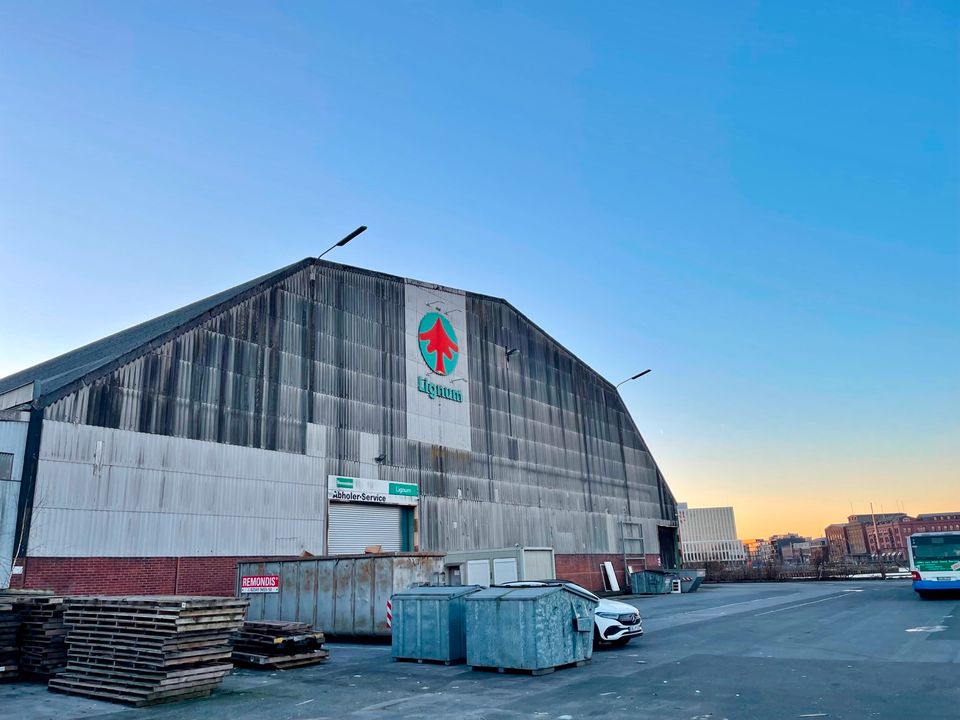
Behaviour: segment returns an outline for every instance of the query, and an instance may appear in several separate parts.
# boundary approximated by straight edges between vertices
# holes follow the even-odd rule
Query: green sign
[[[336,487],[339,488],[352,489],[354,485],[353,484],[353,479],[341,477],[336,477]]]
[[[440,398],[457,402],[462,402],[462,394],[460,390],[434,383],[423,377],[418,376],[418,390],[429,395],[431,399]]]
[[[414,497],[418,496],[418,487],[414,484],[389,482],[388,494],[393,495],[406,496],[410,496]]]

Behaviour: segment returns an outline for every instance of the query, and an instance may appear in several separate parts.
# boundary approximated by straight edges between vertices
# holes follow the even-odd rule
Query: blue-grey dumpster
[[[562,666],[585,663],[591,659],[593,648],[594,615],[599,600],[591,593],[560,584],[522,588],[492,587],[466,596],[467,663],[475,669],[520,670],[542,675]]]
[[[680,579],[681,583],[681,593],[688,593],[695,592],[701,585],[704,578],[698,575],[685,573],[681,573]]]
[[[662,571],[646,570],[641,572],[635,572],[630,575],[631,593],[636,594],[664,594],[670,592],[670,575]]]
[[[464,601],[467,596],[480,590],[480,586],[423,586],[410,589],[393,595],[391,599],[393,616],[392,635],[392,655],[394,659],[443,662],[448,664],[463,662],[466,656],[464,612]]]

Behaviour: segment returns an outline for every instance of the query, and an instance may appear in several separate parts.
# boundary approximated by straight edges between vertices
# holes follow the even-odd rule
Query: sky
[[[815,536],[853,511],[911,512],[960,511],[960,4],[946,2],[774,3],[364,2],[340,3],[0,2],[0,268],[0,377],[322,250],[361,223],[371,228],[330,260],[506,298],[613,383],[649,367],[654,371],[620,389],[676,497],[694,507],[733,505],[741,538],[791,531]]]

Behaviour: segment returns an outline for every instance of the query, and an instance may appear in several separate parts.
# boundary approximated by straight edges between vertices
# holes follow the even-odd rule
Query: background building
[[[746,560],[743,544],[737,537],[733,507],[689,508],[686,503],[678,503],[677,508],[681,552],[684,564],[694,564],[710,562],[741,564]]]
[[[599,588],[599,562],[611,559],[622,572],[622,536],[644,538],[629,551],[651,567],[677,564],[675,500],[615,387],[504,300],[309,258],[0,380],[0,587],[13,571],[12,584],[71,592],[150,593],[233,592],[237,559],[363,552],[371,544],[386,550],[454,551],[514,546],[554,546],[557,573]]]
[[[903,561],[907,559],[907,545],[910,535],[915,533],[948,530],[960,530],[960,512],[920,514],[915,518],[899,513],[860,514],[850,515],[847,523],[830,525],[825,530],[829,548],[830,561],[852,560],[861,561],[876,557],[893,561]]]
[[[794,533],[771,536],[770,541],[777,561],[785,565],[808,565],[812,563],[821,561],[828,556],[828,538],[814,538],[804,537]]]
[[[773,562],[774,556],[773,547],[767,539],[761,538],[742,540],[745,554],[745,559],[749,566],[754,568],[758,568],[766,566]]]
[[[846,531],[845,524],[839,523],[829,525],[824,530],[827,543],[827,553],[828,559],[832,562],[839,562],[848,556],[849,552],[849,548],[846,537]]]

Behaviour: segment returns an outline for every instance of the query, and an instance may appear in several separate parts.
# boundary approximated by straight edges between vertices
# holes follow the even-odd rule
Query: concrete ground
[[[643,614],[646,635],[621,648],[598,651],[590,665],[538,677],[470,671],[467,667],[391,663],[389,646],[332,644],[330,661],[325,665],[283,672],[235,671],[211,698],[138,709],[48,692],[43,685],[21,684],[0,686],[2,716],[24,720],[93,718],[186,720],[312,718],[446,718],[568,720],[576,718],[670,718],[696,720],[801,718],[927,720],[960,719],[960,600],[920,601],[906,581],[860,582],[708,585],[695,594],[629,598]]]

